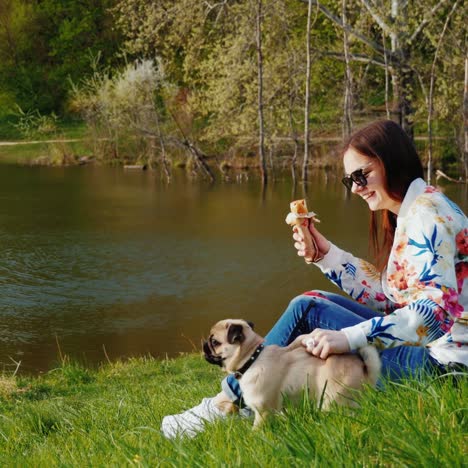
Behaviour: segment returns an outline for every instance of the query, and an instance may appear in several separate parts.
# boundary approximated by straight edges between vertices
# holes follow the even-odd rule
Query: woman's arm
[[[455,269],[455,261],[457,254],[456,235],[466,224],[466,217],[434,199],[422,196],[412,207],[407,216],[399,221],[394,246],[389,261],[387,281],[390,291],[397,301],[405,305],[388,316],[371,319],[355,326],[342,329],[348,339],[351,349],[356,349],[370,342],[384,348],[401,345],[424,345],[436,339],[449,331],[454,319],[464,310],[458,301],[458,290]]]
[[[382,287],[380,274],[373,265],[346,252],[340,249],[326,239],[315,227],[311,222],[309,228],[317,243],[322,259],[315,263],[329,279],[341,289],[347,293],[358,302],[366,305],[377,311],[389,313],[394,309],[394,304],[385,295]],[[293,237],[296,241],[295,246],[298,251],[298,255],[307,258],[309,255],[309,248],[304,241],[300,234],[295,231]]]
[[[385,294],[382,286],[381,275],[373,265],[368,262],[340,249],[332,244],[328,254],[320,261],[316,264],[326,276],[329,279],[358,302],[383,313],[389,313],[394,310],[395,305]]]

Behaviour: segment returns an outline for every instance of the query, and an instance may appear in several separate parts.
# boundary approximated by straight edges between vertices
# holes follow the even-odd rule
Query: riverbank
[[[3,375],[0,379],[0,462],[5,466],[65,466],[141,465],[146,466],[219,466],[223,465],[266,466],[347,466],[362,465],[462,466],[466,458],[466,411],[462,406],[468,397],[468,385],[466,376],[456,383],[451,376],[388,385],[385,392],[368,391],[359,412],[337,407],[324,414],[304,403],[298,408],[292,408],[257,432],[251,432],[252,421],[234,417],[209,426],[205,432],[192,440],[168,441],[159,434],[160,421],[165,414],[178,412],[199,402],[202,397],[216,393],[222,375],[219,369],[209,365],[196,353],[169,360],[141,358],[107,364],[94,370],[63,360],[62,364],[45,374],[35,377]]]
[[[140,154],[131,152],[127,155],[121,154],[119,158],[103,158],[93,153],[93,144],[88,138],[69,138],[64,136],[60,138],[35,140],[22,140],[0,141],[0,163],[20,165],[47,166],[72,166],[94,162],[99,164],[134,168],[163,170],[160,156],[155,157],[151,163],[146,154]],[[223,156],[203,155],[202,158],[211,169],[219,171],[224,174],[230,171],[248,171],[257,172],[259,168],[258,158],[255,151],[246,150],[228,151]],[[319,137],[311,139],[311,152],[309,166],[314,167],[332,167],[340,163],[337,152],[341,139],[337,137]],[[269,169],[273,166],[277,169],[290,168],[294,151],[291,140],[285,138],[277,138],[277,151],[274,155],[270,154],[268,163]],[[167,154],[169,168],[186,168],[189,173],[196,173],[198,168],[192,154],[176,149],[172,154]],[[297,168],[302,167],[302,151],[296,163]]]
[[[169,155],[165,166],[160,157],[156,157],[152,162],[144,156],[140,157],[134,153],[130,156],[111,159],[103,159],[95,156],[93,146],[87,138],[72,138],[77,135],[82,136],[83,128],[80,127],[68,136],[49,140],[22,140],[0,141],[0,164],[36,166],[76,166],[92,163],[110,166],[121,166],[126,169],[153,169],[165,178],[172,175],[172,169],[184,169],[190,177],[198,173],[204,178],[207,174],[190,154],[177,151],[174,155]],[[229,151],[225,154],[217,156],[204,155],[203,159],[207,169],[211,172],[211,178],[219,178],[225,180],[242,180],[248,176],[259,177],[259,164],[257,154],[251,151]],[[309,161],[309,168],[341,170],[340,146],[342,139],[336,136],[312,137]],[[292,142],[286,138],[277,138],[276,154],[269,154],[267,164],[271,177],[275,178],[275,171],[291,171],[295,152]],[[443,138],[436,138],[434,145],[437,149],[433,164],[443,177],[458,183],[460,178],[456,158],[453,154],[445,155],[447,140]],[[427,137],[416,137],[415,142],[426,168],[426,155]],[[296,176],[301,172],[303,147],[299,147],[294,165]]]

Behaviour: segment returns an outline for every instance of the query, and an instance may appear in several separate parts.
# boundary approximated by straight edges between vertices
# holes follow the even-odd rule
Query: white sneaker
[[[165,416],[162,421],[161,430],[166,438],[171,439],[178,437],[188,437],[192,438],[204,430],[204,426],[205,422],[212,422],[218,419],[227,416],[220,409],[215,406],[213,402],[214,398],[204,398],[200,404],[180,414]]]

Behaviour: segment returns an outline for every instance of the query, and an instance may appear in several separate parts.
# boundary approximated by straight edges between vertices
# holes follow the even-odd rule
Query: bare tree
[[[156,111],[154,115],[155,119],[156,128],[159,139],[161,151],[161,161],[165,176],[168,183],[170,182],[171,176],[168,162],[166,153],[166,149],[164,139],[162,132],[158,114]]]
[[[311,21],[313,0],[308,0],[308,13],[307,20],[306,43],[306,85],[305,94],[304,117],[304,154],[302,170],[302,177],[303,181],[307,180],[308,163],[309,153],[310,132],[309,129],[310,105],[310,92],[311,70],[311,46],[310,42],[311,28]]]
[[[431,181],[433,158],[433,135],[432,128],[433,106],[434,87],[436,78],[435,69],[438,56],[441,45],[446,31],[451,17],[457,7],[458,0],[454,4],[446,19],[445,23],[437,44],[431,68],[430,77],[430,81],[428,99],[428,114],[427,118],[428,134],[428,152],[427,175],[427,180],[429,184]]]
[[[391,0],[390,9],[387,13],[383,12],[384,5],[377,7],[377,2],[369,0],[359,0],[382,31],[390,37],[390,51],[377,42],[348,24],[344,24],[342,18],[336,15],[322,3],[322,0],[298,0],[304,3],[313,2],[326,17],[360,41],[368,46],[375,55],[371,57],[363,55],[351,54],[351,60],[367,61],[385,67],[386,61],[388,61],[392,82],[394,111],[398,114],[400,123],[409,134],[413,136],[413,117],[414,111],[411,101],[411,96],[415,88],[415,75],[410,63],[413,52],[423,31],[442,7],[446,5],[451,0],[440,0],[429,10],[419,22],[409,18],[407,0]]]
[[[293,185],[297,184],[296,183],[296,165],[299,149],[299,139],[295,128],[293,114],[294,102],[294,98],[290,93],[290,102],[288,112],[289,116],[289,120],[291,135],[294,145],[294,149],[293,156],[291,162],[291,170]]]
[[[387,58],[386,45],[386,36],[384,32],[383,32],[382,36],[382,40],[384,51],[383,58],[384,56],[384,64],[385,86],[385,102],[386,116],[388,120],[390,120],[391,116],[389,100],[389,67]]]
[[[464,85],[463,108],[463,116],[464,138],[464,147],[462,153],[462,171],[464,169],[465,181],[468,181],[468,50],[465,56],[465,66]]]
[[[347,5],[347,0],[342,0],[342,11],[343,33],[343,43],[345,62],[345,86],[343,116],[343,137],[346,138],[351,134],[353,125],[352,120],[353,99],[352,80],[352,73],[350,63],[350,53],[348,36],[347,25],[347,15],[346,11]]]
[[[263,100],[263,66],[262,43],[262,0],[257,0],[256,25],[256,38],[257,60],[258,84],[257,82],[258,90],[258,113],[259,135],[259,159],[261,174],[262,184],[266,185],[268,180],[264,144],[264,123]]]

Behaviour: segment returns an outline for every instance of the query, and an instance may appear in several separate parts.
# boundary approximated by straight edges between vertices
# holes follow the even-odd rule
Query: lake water
[[[293,189],[288,173],[280,177],[263,192],[256,180],[211,185],[202,181],[191,181],[180,175],[169,185],[162,184],[154,173],[97,167],[49,168],[2,166],[0,170],[0,364],[5,371],[13,370],[21,360],[21,371],[35,373],[53,368],[59,360],[59,351],[91,366],[106,360],[106,354],[112,360],[131,356],[152,355],[158,357],[196,350],[214,322],[231,316],[252,320],[261,334],[268,330],[294,296],[310,289],[336,290],[314,266],[307,266],[296,254],[292,244],[290,228],[284,223],[291,199],[306,197],[310,208],[317,212],[322,221],[321,229],[332,241],[358,255],[366,256],[368,211],[364,202],[356,197],[347,197],[336,171],[312,173],[305,193],[302,184]],[[468,205],[466,187],[453,184],[445,187],[445,192],[467,212]]]

